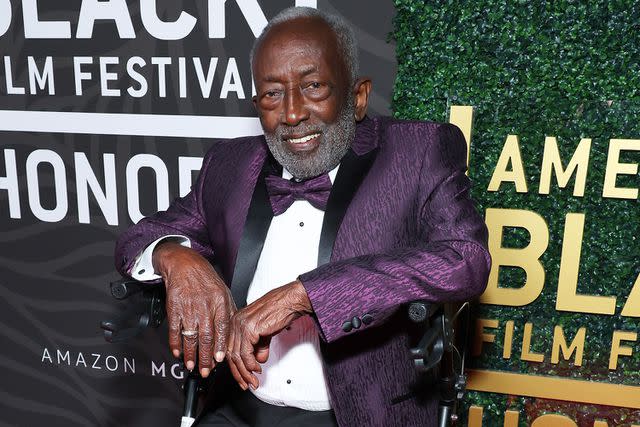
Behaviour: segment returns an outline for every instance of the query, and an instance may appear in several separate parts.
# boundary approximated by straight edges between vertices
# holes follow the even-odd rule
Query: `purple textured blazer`
[[[320,246],[319,267],[300,276],[315,311],[332,405],[340,426],[435,426],[437,422],[437,399],[427,390],[416,393],[415,387],[418,377],[408,350],[421,337],[422,331],[409,321],[404,303],[420,299],[438,302],[470,300],[479,295],[485,288],[490,266],[486,228],[469,197],[470,182],[466,176],[466,145],[460,131],[453,125],[424,122],[408,122],[385,118],[366,118],[358,126],[351,150],[343,160],[334,184],[325,215]],[[270,156],[263,137],[245,137],[215,143],[206,155],[199,177],[190,194],[174,202],[168,210],[144,219],[120,236],[116,248],[116,266],[122,274],[129,274],[136,256],[152,241],[166,234],[181,234],[190,237],[193,247],[217,266],[240,306],[246,304],[246,292],[254,270],[272,214],[257,207],[262,192],[261,175]]]

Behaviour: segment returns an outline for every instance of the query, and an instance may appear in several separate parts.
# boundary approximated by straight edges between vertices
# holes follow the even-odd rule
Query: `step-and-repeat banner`
[[[470,176],[475,182],[473,193],[488,223],[494,267],[474,319],[464,423],[473,426],[640,426],[640,352],[638,334],[640,311],[638,173],[640,143],[638,6],[595,1],[588,6],[571,2],[532,2],[515,6],[496,0],[459,4],[405,0],[390,2],[307,0],[198,0],[194,1],[0,0],[0,364],[3,376],[0,389],[1,420],[8,425],[102,426],[131,425],[176,426],[181,407],[183,371],[167,350],[165,329],[149,330],[140,338],[123,344],[106,344],[98,324],[122,313],[122,307],[111,298],[106,287],[115,277],[112,255],[115,237],[130,225],[188,191],[211,139],[261,133],[251,101],[253,91],[248,58],[251,43],[272,15],[293,4],[315,7],[343,15],[352,23],[361,45],[362,72],[373,77],[372,114],[388,114],[397,56],[389,32],[394,31],[400,68],[393,98],[394,113],[400,117],[451,120],[462,128],[470,145]]]
[[[360,44],[362,67],[376,82],[371,102],[372,114],[388,114],[395,71],[394,45],[388,42],[394,6],[382,2],[372,9],[368,1],[290,0],[143,0],[139,1],[57,0],[0,0],[0,347],[0,420],[2,425],[101,426],[137,425],[176,426],[181,412],[183,372],[168,350],[166,329],[148,330],[141,338],[122,344],[106,344],[98,324],[122,313],[123,308],[108,294],[108,283],[117,278],[112,259],[116,236],[141,217],[167,207],[172,199],[187,192],[200,167],[204,153],[213,139],[262,133],[251,100],[253,90],[248,55],[253,42],[271,17],[284,8],[295,5],[316,7],[343,16],[352,23]]]
[[[463,410],[464,422],[470,427],[493,426],[573,427],[640,426],[640,208],[639,199],[640,127],[640,34],[638,30],[639,2],[586,1],[520,2],[493,0],[470,2],[395,0],[398,73],[393,99],[394,111],[403,118],[452,120],[465,130],[470,144],[469,175],[474,183],[472,194],[486,218],[493,263],[486,292],[480,298],[472,328],[474,337],[467,354],[468,392]]]

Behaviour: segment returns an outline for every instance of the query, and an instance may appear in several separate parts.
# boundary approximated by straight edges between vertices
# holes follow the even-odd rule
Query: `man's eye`
[[[264,97],[269,98],[277,97],[279,94],[279,92],[277,91],[268,91],[264,93]]]
[[[312,81],[307,83],[302,86],[306,97],[311,100],[318,101],[324,100],[329,96],[331,92],[330,87],[327,83],[315,81]]]

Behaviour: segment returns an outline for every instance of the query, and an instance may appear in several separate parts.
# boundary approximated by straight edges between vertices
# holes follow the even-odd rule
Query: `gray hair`
[[[338,41],[338,51],[341,55],[346,66],[350,79],[350,84],[353,85],[359,76],[359,71],[358,48],[356,38],[352,28],[341,16],[336,15],[332,15],[314,8],[306,7],[290,7],[283,10],[270,20],[258,38],[255,40],[250,53],[250,59],[252,70],[255,55],[258,47],[262,42],[268,32],[276,25],[301,18],[318,18],[325,22],[332,30],[335,34]]]

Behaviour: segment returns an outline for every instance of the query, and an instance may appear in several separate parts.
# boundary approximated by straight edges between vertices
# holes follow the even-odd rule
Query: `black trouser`
[[[249,391],[243,391],[235,385],[225,403],[202,416],[194,426],[203,427],[330,427],[338,427],[333,411],[309,411],[291,407],[282,407],[268,404],[261,401]]]

